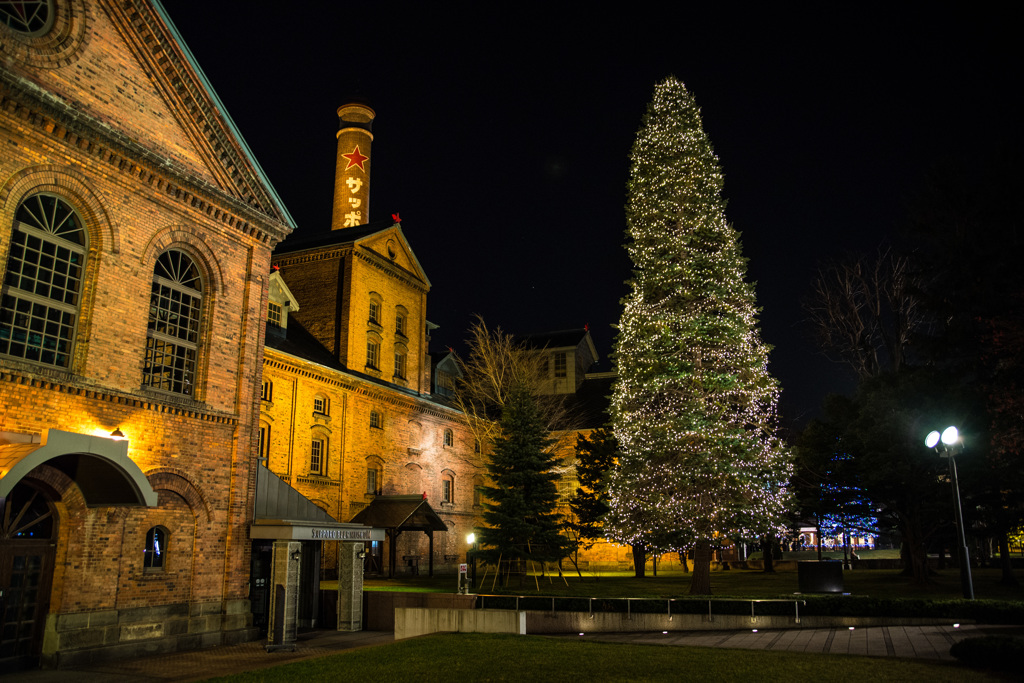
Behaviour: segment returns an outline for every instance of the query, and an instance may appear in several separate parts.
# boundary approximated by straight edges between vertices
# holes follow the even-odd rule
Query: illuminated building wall
[[[0,493],[7,512],[0,540],[0,577],[13,577],[3,589],[6,605],[0,670],[39,659],[59,666],[254,638],[248,606],[249,544],[248,540],[267,282],[272,247],[292,230],[290,219],[197,70],[162,10],[144,2],[106,3],[76,0],[38,5],[45,14],[37,24],[18,24],[7,5],[0,26],[0,145],[0,281]],[[20,580],[39,581],[40,591],[18,590]]]

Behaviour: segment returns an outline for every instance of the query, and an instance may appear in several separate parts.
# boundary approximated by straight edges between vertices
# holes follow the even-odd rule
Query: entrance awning
[[[251,526],[250,535],[251,539],[296,540],[360,541],[385,540],[384,529],[373,529],[357,523],[340,523],[263,465],[258,464],[254,521]]]
[[[61,470],[79,486],[88,507],[105,506],[134,505],[153,507],[157,506],[157,495],[142,471],[128,455],[129,441],[119,440],[49,429],[44,434],[41,443],[8,443],[0,445],[0,499],[5,499],[21,479],[38,466],[45,464]]]
[[[389,549],[389,576],[394,578],[396,566],[396,544],[397,536],[404,531],[413,530],[422,531],[427,534],[429,541],[429,575],[433,576],[433,531],[448,531],[446,523],[436,514],[426,499],[419,495],[398,495],[386,496],[376,496],[369,505],[354,516],[351,522],[385,529],[390,540]]]

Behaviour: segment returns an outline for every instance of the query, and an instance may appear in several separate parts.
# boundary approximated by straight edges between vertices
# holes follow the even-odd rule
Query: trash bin
[[[843,570],[842,563],[838,561],[829,561],[806,560],[798,562],[798,584],[800,593],[840,593],[844,592],[843,581]]]

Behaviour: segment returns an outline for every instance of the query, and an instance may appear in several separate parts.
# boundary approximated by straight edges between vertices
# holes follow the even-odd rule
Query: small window
[[[436,373],[436,389],[438,394],[444,396],[451,396],[454,392],[454,377],[449,373],[439,369]]]
[[[322,475],[326,474],[325,459],[325,441],[322,439],[313,439],[311,443],[310,464],[310,474]]]
[[[261,423],[258,438],[258,459],[262,461],[265,465],[268,463],[269,451],[270,425],[262,424]]]
[[[407,356],[405,351],[401,349],[396,349],[394,356],[394,376],[399,379],[405,379],[407,370]]]
[[[367,359],[366,364],[368,368],[375,369],[379,369],[380,359],[380,343],[371,337],[367,342]]]
[[[375,410],[371,410],[370,415],[370,427],[376,429],[383,429],[383,422],[381,413]]]
[[[272,401],[273,389],[273,382],[269,380],[264,380],[262,384],[261,399],[263,401]]]
[[[168,535],[167,530],[159,526],[152,528],[147,532],[146,537],[144,553],[144,570],[149,571],[163,571],[165,566],[165,560],[166,556]]]
[[[454,437],[452,429],[445,429],[443,436],[443,445],[446,447],[453,447],[454,443]]]
[[[567,375],[567,361],[566,354],[564,352],[555,354],[554,363],[554,376],[557,378],[565,378]]]
[[[442,482],[441,502],[451,504],[453,501],[453,481],[447,476]]]
[[[270,300],[268,304],[268,322],[273,325],[278,327],[282,327],[283,307],[279,304]]]
[[[314,412],[324,415],[329,415],[330,402],[328,398],[319,395],[314,398]]]
[[[376,294],[372,294],[369,303],[369,313],[368,318],[369,322],[378,325],[380,324],[381,307],[381,303]]]
[[[395,331],[397,336],[402,337],[406,337],[408,333],[408,310],[403,306],[396,306],[395,323]]]
[[[378,469],[371,465],[367,470],[367,494],[374,495],[378,495],[381,493],[380,484],[380,474]]]

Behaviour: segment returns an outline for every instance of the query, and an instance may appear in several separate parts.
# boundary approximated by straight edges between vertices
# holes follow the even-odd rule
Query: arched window
[[[407,375],[407,349],[404,344],[396,344],[394,352],[394,377],[397,379],[406,379]]]
[[[455,484],[455,478],[454,473],[450,470],[444,470],[441,475],[441,503],[450,505],[454,504]]]
[[[160,526],[150,528],[146,535],[144,554],[144,571],[163,571],[165,567],[165,563],[168,544],[168,533],[166,529]]]
[[[395,322],[395,332],[398,337],[408,337],[408,310],[403,306],[400,305],[396,307]]]
[[[381,495],[383,487],[383,462],[375,456],[371,456],[366,459],[367,477],[366,495]]]
[[[443,434],[443,445],[446,447],[454,447],[454,437],[452,429],[446,428]]]
[[[380,367],[381,341],[380,335],[375,332],[370,332],[367,337],[367,351],[366,368],[370,370],[379,371]]]
[[[369,297],[369,301],[368,322],[379,327],[381,324],[381,314],[383,301],[380,295],[375,292],[370,292]]]
[[[0,3],[0,21],[16,31],[30,35],[42,35],[53,25],[53,14],[52,0],[20,0],[14,1],[8,0]]]
[[[194,397],[203,291],[201,274],[195,262],[183,251],[172,249],[163,253],[158,257],[154,271],[148,329],[143,385],[170,392]]]
[[[0,354],[58,367],[70,367],[87,247],[87,234],[81,220],[71,207],[58,197],[40,193],[27,199],[19,207],[16,213],[0,306]]]

